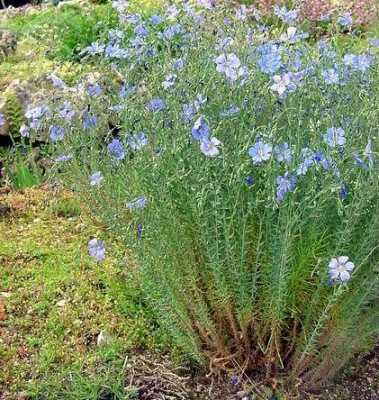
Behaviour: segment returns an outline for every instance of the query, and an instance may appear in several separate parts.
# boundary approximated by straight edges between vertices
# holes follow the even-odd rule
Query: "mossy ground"
[[[114,393],[115,398],[126,398],[129,388],[124,387],[124,377],[123,364],[128,351],[134,347],[158,348],[164,346],[164,335],[153,327],[152,317],[144,304],[135,277],[131,278],[134,267],[133,263],[123,246],[113,239],[108,241],[108,256],[104,263],[98,264],[87,255],[87,242],[90,237],[109,238],[104,226],[91,219],[71,194],[62,191],[41,189],[28,189],[21,193],[16,192],[1,196],[0,202],[11,207],[13,215],[0,219],[0,300],[3,311],[0,323],[0,393],[4,393],[7,399],[18,398],[22,392],[30,398],[49,399],[98,399],[102,392]],[[109,345],[97,346],[97,339],[101,331],[107,332],[111,338]]]

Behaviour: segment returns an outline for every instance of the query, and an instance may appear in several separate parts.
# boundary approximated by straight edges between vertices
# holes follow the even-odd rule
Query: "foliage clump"
[[[8,124],[8,128],[9,134],[12,138],[16,138],[20,136],[20,129],[22,124],[24,120],[24,110],[16,94],[11,91],[5,91],[4,96],[5,101],[4,110],[4,116],[6,119]]]
[[[48,130],[59,176],[80,193],[96,214],[135,252],[146,295],[160,323],[187,357],[210,366],[211,371],[236,369],[263,374],[269,379],[282,373],[291,384],[300,379],[309,387],[317,387],[332,379],[353,355],[368,348],[378,332],[379,193],[377,106],[378,61],[375,41],[366,52],[341,54],[331,41],[321,40],[314,44],[296,22],[295,15],[282,15],[283,29],[274,31],[262,24],[259,14],[243,7],[232,13],[202,0],[203,8],[170,6],[163,14],[146,17],[128,12],[127,2],[113,2],[120,19],[118,28],[110,30],[107,40],[93,42],[82,51],[95,61],[109,67],[119,78],[118,84],[112,86],[107,80],[85,81],[72,88],[56,76],[53,80],[58,92],[66,94],[60,103],[44,103],[28,111],[30,136],[42,129]],[[104,241],[90,238],[89,253],[100,262],[106,257]]]

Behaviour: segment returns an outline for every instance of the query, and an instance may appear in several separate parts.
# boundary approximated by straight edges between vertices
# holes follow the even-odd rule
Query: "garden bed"
[[[35,9],[0,22],[16,35],[18,42],[0,65],[0,87],[6,89],[0,112],[0,128],[9,134],[8,149],[1,149],[0,240],[0,396],[6,399],[197,399],[368,399],[378,398],[378,347],[367,353],[377,340],[379,234],[378,161],[378,41],[347,12],[335,12],[317,23],[303,20],[300,11],[276,7],[268,15],[247,7],[231,8],[208,2],[142,9],[140,4],[117,1],[110,5],[91,6],[70,3],[56,8]]]

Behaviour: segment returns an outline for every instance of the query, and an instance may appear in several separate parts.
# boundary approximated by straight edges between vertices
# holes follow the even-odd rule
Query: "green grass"
[[[79,53],[82,48],[99,39],[102,35],[106,35],[108,30],[115,26],[116,20],[116,16],[112,8],[108,5],[100,5],[86,9],[75,6],[65,6],[61,8],[50,8],[40,12],[18,17],[8,20],[3,21],[0,25],[13,31],[19,39],[31,38],[41,43],[45,44],[47,58],[65,61],[80,61]]]
[[[26,161],[18,157],[13,163],[9,171],[10,180],[12,184],[15,189],[19,190],[39,185],[42,181],[42,177],[41,173],[35,163]]]
[[[0,294],[0,300],[5,303],[7,318],[2,323],[3,334],[0,344],[0,387],[7,390],[7,399],[17,398],[17,393],[26,392],[33,399],[99,399],[101,394],[113,395],[115,399],[127,399],[129,389],[125,389],[125,371],[122,366],[129,350],[138,345],[149,349],[165,347],[165,335],[153,328],[151,315],[145,305],[137,283],[130,279],[130,274],[135,267],[120,245],[114,242],[108,258],[104,264],[98,265],[89,258],[86,247],[89,236],[103,237],[107,235],[102,226],[94,221],[89,220],[83,212],[79,213],[77,201],[69,194],[55,194],[39,189],[29,189],[24,194],[14,193],[5,198],[16,214],[11,221],[6,219],[0,220],[0,292],[6,292],[6,296]],[[97,335],[103,330],[109,333],[111,339],[109,344],[100,347],[96,345]]]

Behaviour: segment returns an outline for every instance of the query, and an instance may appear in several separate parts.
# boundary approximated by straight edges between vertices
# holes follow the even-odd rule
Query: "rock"
[[[111,337],[106,331],[102,330],[99,334],[97,338],[97,345],[99,346],[103,346],[108,345],[111,341]]]
[[[5,298],[9,298],[13,295],[11,293],[7,292],[0,292],[0,297]]]
[[[81,3],[83,2],[76,0],[69,0],[65,1],[61,1],[57,4],[57,8],[60,9],[66,8],[68,7],[72,7],[81,8]]]
[[[15,34],[8,30],[1,30],[0,28],[0,53],[1,53],[3,57],[7,57],[12,54],[16,52],[17,46],[17,40]]]
[[[0,136],[9,136],[9,125],[7,117],[6,106],[5,98],[0,98],[0,113],[2,116],[2,122],[0,125]]]
[[[6,315],[5,305],[3,301],[1,299],[0,302],[0,321],[3,321],[7,319],[7,313]]]
[[[21,105],[25,110],[31,100],[31,93],[35,92],[35,90],[33,89],[31,84],[25,81],[21,81],[20,79],[18,79],[11,81],[8,85],[5,92],[9,92],[15,94]]]
[[[63,300],[58,301],[56,304],[58,307],[64,307],[66,304],[66,300],[63,299]]]
[[[1,204],[0,202],[0,217],[4,217],[9,215],[11,212],[11,207],[5,204]]]

